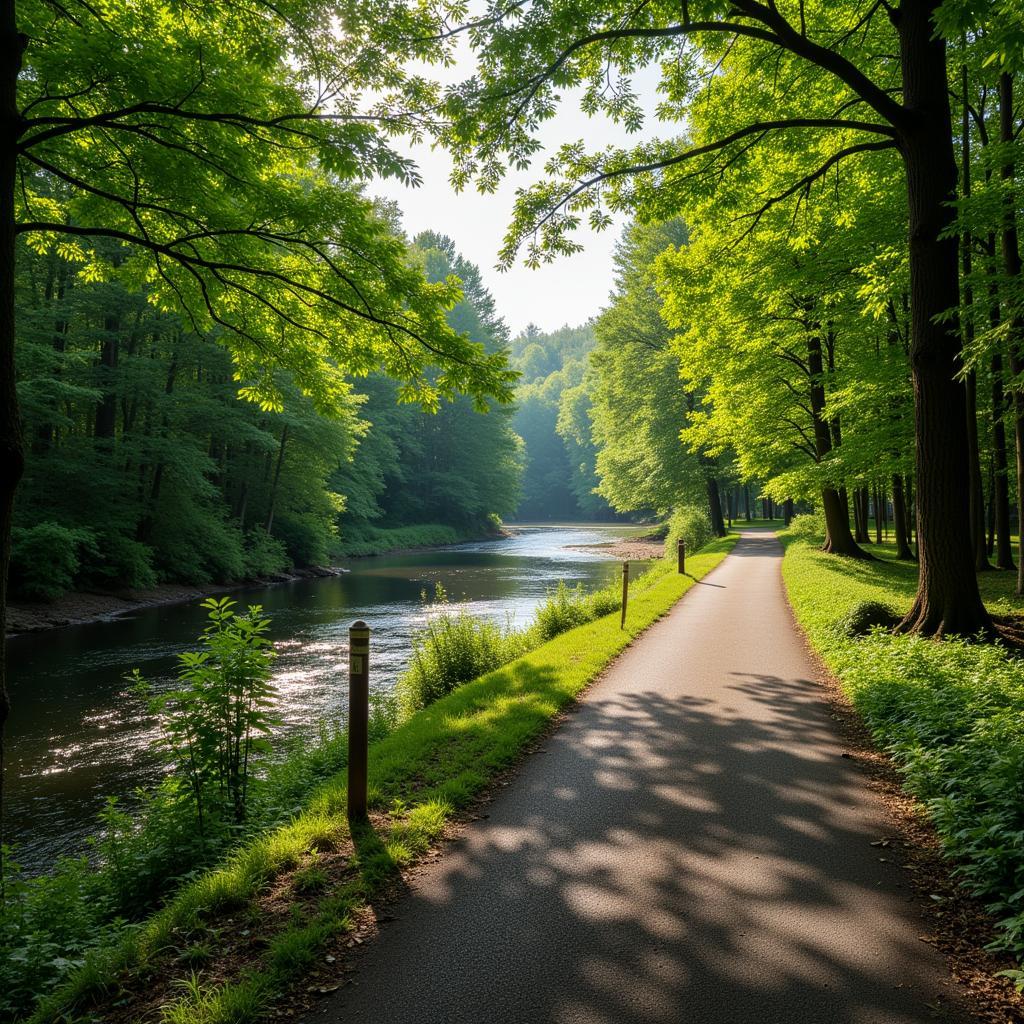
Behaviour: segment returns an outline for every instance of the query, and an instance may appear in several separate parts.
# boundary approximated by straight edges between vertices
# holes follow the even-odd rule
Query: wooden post
[[[626,617],[628,598],[629,570],[629,564],[627,560],[623,564],[623,584],[620,629],[624,627]]]
[[[368,661],[370,629],[364,621],[358,620],[352,624],[349,630],[349,686],[347,811],[349,819],[365,819],[367,815],[367,765],[368,761],[369,671]]]
[[[677,543],[678,570],[678,574],[685,575],[685,542],[683,538],[680,538]]]

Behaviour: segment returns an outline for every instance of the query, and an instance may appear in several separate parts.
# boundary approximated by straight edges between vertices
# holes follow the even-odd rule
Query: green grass
[[[824,555],[810,539],[782,534],[786,550],[782,573],[797,619],[867,725],[879,747],[889,753],[903,777],[905,788],[920,800],[931,820],[962,884],[983,901],[997,922],[998,944],[1019,959],[1024,957],[1024,662],[1000,646],[956,640],[938,641],[877,630],[858,640],[848,636],[838,627],[853,609],[867,601],[881,601],[900,613],[909,609],[916,588],[917,566],[894,561],[892,545],[869,545],[878,561],[864,562]],[[991,572],[978,576],[989,609],[1002,613],[1020,610],[1021,601],[1013,596],[1015,573]]]
[[[292,886],[317,888],[316,853],[353,847],[351,878],[339,890],[321,895],[314,914],[305,914],[275,936],[257,964],[233,980],[214,986],[195,973],[182,980],[180,994],[161,1010],[167,1024],[242,1024],[262,1016],[271,1002],[307,971],[330,938],[351,928],[354,914],[402,867],[423,854],[440,835],[451,815],[480,795],[497,775],[517,762],[525,750],[630,641],[668,611],[685,592],[724,558],[737,540],[732,535],[687,558],[688,576],[676,575],[668,558],[649,570],[647,581],[630,599],[626,628],[620,630],[618,610],[563,634],[513,662],[462,686],[417,714],[371,748],[369,770],[371,809],[389,812],[387,829],[360,828],[351,833],[345,818],[346,793],[344,772],[321,785],[292,822],[248,843],[221,866],[190,882],[167,907],[112,946],[93,952],[67,982],[40,1004],[31,1021],[42,1024],[71,1018],[124,986],[129,992],[144,987],[147,978],[166,970],[220,915],[245,913],[280,876],[293,871]]]

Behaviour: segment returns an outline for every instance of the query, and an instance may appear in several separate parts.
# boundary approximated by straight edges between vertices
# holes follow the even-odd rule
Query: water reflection
[[[157,686],[171,685],[177,653],[192,647],[206,615],[196,603],[144,610],[133,616],[12,639],[9,648],[9,680],[13,709],[10,722],[8,836],[18,844],[21,863],[38,868],[61,854],[78,852],[106,795],[124,796],[156,779],[159,769],[148,748],[156,729],[124,678],[136,666]],[[274,670],[286,732],[313,732],[344,719],[348,624],[363,617],[373,629],[371,686],[389,689],[408,661],[411,634],[425,619],[421,595],[441,583],[453,599],[463,600],[471,611],[503,623],[528,624],[540,599],[561,579],[588,587],[601,585],[618,572],[618,563],[602,552],[572,548],[636,532],[636,528],[617,526],[522,527],[513,537],[439,550],[350,561],[344,576],[245,590],[231,596],[241,605],[260,604],[272,618],[272,635],[278,655]]]

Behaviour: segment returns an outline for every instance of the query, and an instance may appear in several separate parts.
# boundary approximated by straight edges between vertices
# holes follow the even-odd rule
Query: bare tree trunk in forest
[[[1004,192],[1004,216],[1001,236],[1004,273],[1012,281],[1020,281],[1022,268],[1017,226],[1015,176],[1015,161],[1006,159],[1001,169],[1002,179],[1008,186]],[[1019,529],[1024,532],[1024,488],[1020,484],[1024,477],[1024,397],[1019,386],[1014,386],[1013,393],[1017,481],[1017,508]],[[1013,111],[1013,74],[1002,72],[999,81],[1000,142],[1007,145],[1009,153],[1015,138]],[[1010,320],[1009,358],[1011,374],[1016,382],[1024,369],[1024,358],[1020,349],[1024,341],[1024,316],[1015,311]],[[1019,547],[1016,595],[1024,594],[1024,558]]]
[[[17,81],[28,39],[17,31],[15,0],[0,0],[0,177],[0,897],[5,893],[6,865],[4,859],[4,807],[5,729],[11,708],[6,684],[6,616],[8,576],[14,494],[25,467],[20,413],[15,380],[15,244],[16,233],[14,200],[16,179],[16,146],[21,130],[17,99]]]
[[[118,363],[120,321],[116,316],[107,316],[104,320],[104,335],[100,355],[100,379],[101,399],[96,411],[94,434],[95,438],[112,439],[115,434],[117,409],[117,399],[115,373]]]
[[[910,545],[908,526],[909,517],[907,510],[902,475],[894,474],[892,482],[893,490],[893,499],[894,527],[897,550],[897,559],[911,561],[917,560]]]
[[[875,542],[880,545],[883,541],[883,509],[884,505],[882,489],[876,485],[874,489],[873,500],[875,516]]]
[[[994,459],[989,458],[988,487],[989,500],[987,506],[987,555],[992,558],[995,547],[995,540],[996,524]]]
[[[965,377],[966,418],[968,451],[969,499],[969,528],[976,572],[991,570],[988,560],[984,532],[984,505],[983,486],[980,465],[979,440],[977,416],[977,375],[972,368]],[[970,344],[974,337],[973,287],[971,282],[973,237],[969,231],[964,231],[961,240],[964,315],[962,325],[964,336]],[[966,201],[971,195],[970,136],[971,129],[968,101],[968,71],[965,63],[962,68],[962,130],[961,195]]]
[[[784,502],[783,511],[784,524],[788,527],[793,517],[793,500],[789,498]]]
[[[751,511],[750,490],[749,485],[744,485],[745,516],[746,521],[751,523],[752,519]]]
[[[866,542],[868,537],[867,530],[867,525],[865,521],[863,504],[862,500],[862,492],[860,488],[854,488],[853,496],[854,539],[858,544]]]
[[[991,365],[992,373],[992,425],[993,447],[993,485],[992,514],[994,522],[996,567],[1006,570],[1015,569],[1012,553],[1012,544],[1010,532],[1010,512],[1007,444],[1004,416],[1007,410],[1007,406],[1003,383],[1003,356],[997,352],[992,355]],[[994,310],[998,317],[998,300]]]
[[[281,441],[272,484],[268,517],[265,529],[267,534],[271,533],[275,512],[278,488],[285,452],[288,434],[288,427],[285,423],[282,432]]]
[[[917,529],[916,498],[912,476],[907,476],[905,492],[905,530],[909,545],[913,550]],[[916,550],[912,556],[917,559]]]
[[[727,533],[724,521],[718,483],[716,478],[709,475],[706,479],[706,485],[712,529],[716,537],[725,537]]]
[[[903,0],[896,25],[899,36],[904,108],[909,115],[901,133],[900,147],[906,171],[908,208],[911,327],[910,355],[915,401],[915,486],[917,493],[919,575],[916,599],[898,629],[932,635],[990,633],[993,624],[980,598],[970,537],[964,526],[969,520],[969,490],[965,392],[957,376],[962,367],[959,331],[944,315],[959,294],[959,255],[956,237],[948,230],[953,224],[958,175],[949,102],[945,39],[935,31],[934,16],[940,0]]]
[[[810,405],[814,430],[815,450],[817,461],[822,462],[832,449],[833,433],[824,417],[825,402],[824,371],[820,336],[812,332],[808,336],[808,365],[810,385]],[[840,491],[828,486],[822,488],[822,500],[826,529],[825,552],[865,559],[872,558],[857,545],[851,532],[847,507]]]

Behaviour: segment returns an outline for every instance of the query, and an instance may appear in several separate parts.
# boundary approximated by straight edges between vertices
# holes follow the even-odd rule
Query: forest
[[[0,0],[0,931],[21,936],[31,916],[45,975],[72,987],[49,1004],[23,969],[16,1012],[37,1021],[60,1019],[131,960],[142,976],[163,932],[202,917],[202,868],[241,906],[279,873],[311,867],[339,798],[340,742],[268,772],[249,823],[223,759],[161,791],[144,826],[107,811],[102,879],[84,861],[24,897],[25,919],[5,917],[3,807],[6,612],[10,601],[51,602],[73,591],[142,591],[168,581],[204,585],[264,579],[361,555],[499,536],[506,522],[648,523],[700,553],[699,573],[711,571],[730,549],[732,522],[779,516],[787,528],[782,573],[797,621],[926,812],[965,885],[999,921],[994,947],[1016,958],[1004,977],[1024,988],[1024,890],[1019,652],[1024,634],[1024,267],[1018,222],[1024,214],[1024,6],[1017,0],[691,0],[634,4],[610,0],[244,0],[196,5],[175,0]],[[257,1019],[387,874],[419,856],[520,755],[628,642],[604,620],[627,602],[614,586],[586,595],[563,584],[540,604],[535,625],[507,632],[453,609],[439,587],[440,622],[414,640],[419,699],[377,709],[391,838],[359,867],[362,889],[323,911],[323,935],[301,932],[313,953],[276,952],[249,1015],[184,1015],[182,1021]],[[595,232],[616,232],[613,282],[584,323],[511,330],[487,283],[493,270],[571,262]],[[467,260],[454,226],[407,234],[400,204],[375,198],[374,183],[389,179],[416,189],[424,144],[450,159],[450,188],[508,201],[507,232],[493,268]],[[269,699],[267,622],[213,601],[204,645],[251,658],[254,703]],[[545,661],[544,707],[523,709],[498,670],[518,659],[543,659],[550,643],[570,681]],[[662,561],[636,593],[646,627],[698,580]],[[214,844],[190,817],[216,779],[236,796]],[[50,909],[81,913],[74,950],[54,947]],[[150,712],[170,722],[204,686],[153,696]],[[471,718],[491,701],[510,712],[509,733]],[[482,754],[451,724],[462,715],[493,742]],[[604,662],[573,647],[573,629],[588,627]],[[435,769],[443,779],[411,811],[406,799]],[[593,126],[581,139],[559,119],[567,113]],[[203,683],[206,661],[198,654],[182,678]],[[266,836],[288,819],[279,859]],[[453,714],[415,717],[436,699]],[[151,887],[134,904],[129,876]],[[108,928],[112,945],[81,937]],[[149,930],[117,933],[129,917]]]

